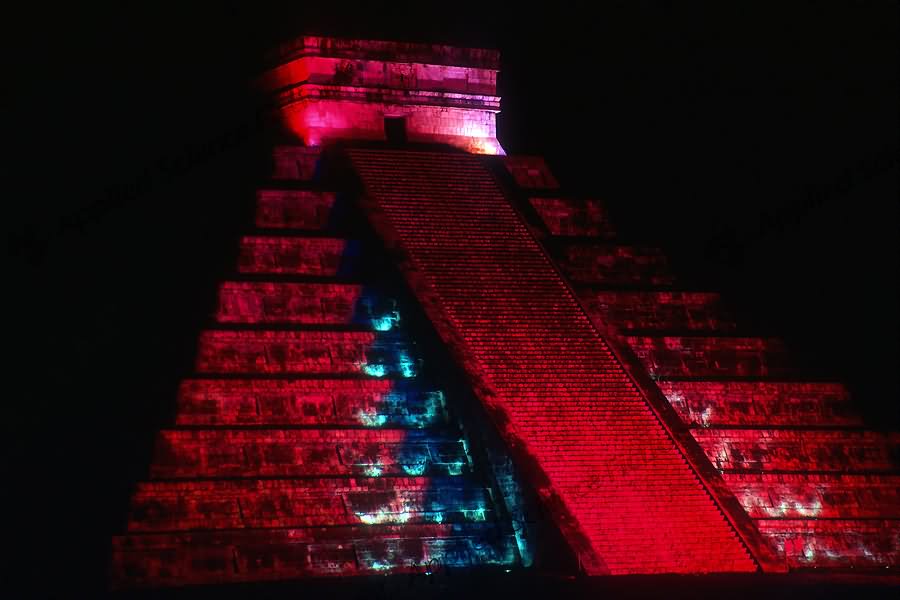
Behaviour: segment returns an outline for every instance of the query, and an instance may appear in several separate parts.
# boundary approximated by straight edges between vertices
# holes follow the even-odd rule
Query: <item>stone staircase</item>
[[[438,148],[385,148],[359,146],[345,150],[363,189],[363,210],[393,252],[410,287],[468,377],[551,516],[578,557],[581,570],[588,575],[674,573],[755,572],[766,559],[744,542],[745,527],[730,521],[700,473],[599,332],[515,210],[490,170],[491,160]],[[602,263],[608,272],[625,273],[635,261],[645,262],[667,278],[661,254],[639,250],[620,251],[608,244],[609,251],[575,252],[571,272],[591,273],[592,265]],[[528,162],[514,164],[513,176],[528,184],[552,186],[552,176]],[[596,222],[599,235],[608,235],[604,222]],[[639,281],[638,277],[622,277],[623,282]]]

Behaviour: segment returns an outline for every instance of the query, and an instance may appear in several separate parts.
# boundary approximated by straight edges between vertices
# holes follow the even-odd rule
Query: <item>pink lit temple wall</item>
[[[474,153],[505,154],[496,137],[496,115],[499,111],[499,97],[495,96],[499,56],[497,51],[419,44],[336,39],[306,36],[284,46],[275,60],[278,64],[260,78],[260,87],[275,94],[288,128],[308,146],[317,146],[339,139],[385,140],[385,117],[402,118],[405,123],[405,136],[408,141],[446,143]]]

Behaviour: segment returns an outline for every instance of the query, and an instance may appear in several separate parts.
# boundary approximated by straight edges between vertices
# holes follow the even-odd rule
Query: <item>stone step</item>
[[[514,535],[498,534],[492,523],[444,523],[415,525],[366,525],[343,527],[237,530],[167,534],[146,534],[117,536],[113,538],[112,578],[119,586],[170,585],[287,579],[320,576],[374,575],[388,570],[392,573],[436,571],[448,567],[473,567],[481,565],[513,565],[518,559]]]
[[[790,363],[788,353],[780,340],[774,338],[701,336],[625,336],[624,338],[652,376],[660,378],[698,378],[721,377],[731,378],[754,377],[790,377],[796,372]]]
[[[736,324],[721,306],[721,298],[718,293],[677,291],[640,291],[594,290],[582,288],[578,290],[579,298],[591,316],[604,324],[613,326],[624,332],[632,330],[651,331],[700,331],[722,333],[730,333],[736,329]]]
[[[750,474],[735,474],[725,473],[724,480],[752,518],[777,518],[796,519],[800,518],[843,519],[900,519],[900,475],[809,474],[805,473],[777,474],[768,473]]]
[[[862,420],[854,413],[846,386],[831,382],[794,382],[678,381],[659,381],[657,385],[686,424],[702,427],[717,426],[830,426],[853,427],[862,425]]]
[[[271,528],[421,523],[444,523],[495,520],[490,490],[474,485],[461,485],[461,478],[396,477],[392,478],[356,478],[288,479],[233,481],[184,481],[139,483],[134,494],[127,529],[132,532],[257,528]]]
[[[809,519],[801,520],[779,519],[756,520],[758,528],[791,568],[878,568],[883,572],[885,567],[897,567],[900,555],[900,520],[842,520]]]
[[[605,208],[599,200],[592,199],[560,197],[556,198],[544,197],[531,197],[528,202],[538,214],[549,232],[556,236],[591,236],[606,239],[614,237],[615,232],[611,225]]]
[[[199,373],[264,374],[336,374],[381,377],[385,376],[414,377],[418,370],[419,361],[413,351],[413,344],[394,332],[352,331],[251,331],[207,330],[200,334],[196,368]]]
[[[289,146],[275,146],[272,153],[273,163],[272,178],[278,180],[310,181],[314,178],[321,153],[321,147]]]
[[[256,477],[360,476],[459,475],[469,471],[469,459],[464,440],[431,431],[388,429],[203,429],[199,430],[162,430],[157,439],[150,477],[156,479]]]
[[[509,173],[518,187],[524,189],[533,190],[559,189],[559,184],[544,161],[543,157],[537,156],[515,155],[508,155],[501,159],[503,165]]]
[[[238,272],[252,274],[282,274],[339,277],[348,277],[356,274],[359,267],[361,248],[359,242],[338,238],[290,236],[245,236],[241,239],[238,263]]]
[[[558,252],[558,265],[565,275],[575,284],[593,284],[613,287],[621,285],[642,285],[664,286],[673,285],[676,280],[669,268],[668,260],[659,248],[638,246],[617,245],[600,242],[573,242],[560,245]]]
[[[216,321],[225,324],[303,324],[326,325],[364,325],[378,331],[387,331],[396,326],[400,319],[396,300],[386,295],[381,291],[362,284],[334,283],[255,282],[241,281],[229,281],[220,286]]]
[[[339,216],[335,209],[336,193],[327,191],[263,189],[256,192],[256,206],[255,223],[257,227],[265,229],[275,229],[284,228],[301,230],[322,231],[333,229]]]
[[[364,379],[302,379],[298,380],[232,379],[187,379],[179,385],[176,424],[182,426],[281,425],[305,426],[430,427],[446,422],[445,396],[441,390],[414,380]]]
[[[821,430],[732,429],[693,429],[692,433],[716,468],[723,471],[851,472],[880,472],[889,473],[897,470],[896,460],[900,453],[900,434],[864,431]]]

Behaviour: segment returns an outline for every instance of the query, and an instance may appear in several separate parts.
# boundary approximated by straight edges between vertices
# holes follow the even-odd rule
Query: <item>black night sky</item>
[[[502,51],[500,139],[509,153],[542,153],[565,186],[607,200],[621,232],[665,248],[682,277],[696,287],[720,290],[747,330],[780,336],[811,373],[846,381],[871,427],[898,428],[898,64],[897,2],[689,3],[617,2],[577,10],[561,4],[489,3],[297,2],[259,7],[237,2],[180,5],[32,7],[30,14],[6,15],[3,124],[6,240],[10,258],[6,316],[12,328],[4,411],[4,491],[13,562],[6,564],[37,598],[50,594],[95,597],[103,588],[105,549],[126,508],[129,485],[145,468],[153,433],[170,418],[176,382],[190,367],[197,333],[208,321],[218,282],[234,263],[237,236],[245,227],[266,133],[255,118],[258,99],[249,85],[268,47],[303,32],[494,47]]]

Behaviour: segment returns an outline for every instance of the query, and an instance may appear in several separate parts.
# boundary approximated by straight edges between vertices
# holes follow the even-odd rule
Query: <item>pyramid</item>
[[[631,244],[618,234],[602,200],[567,194],[539,156],[508,156],[496,137],[498,54],[492,50],[305,36],[279,47],[261,81],[295,143],[273,147],[271,176],[257,190],[255,222],[242,238],[233,277],[221,283],[213,323],[199,338],[194,373],[182,381],[172,426],[159,433],[147,480],[137,483],[125,531],[113,538],[112,583],[117,588],[422,572],[443,568],[478,570],[548,569],[550,555],[571,556],[570,572],[591,575],[738,573],[804,571],[891,573],[900,557],[900,504],[897,459],[900,436],[865,430],[842,383],[807,378],[778,338],[754,336],[731,318],[717,292],[684,288],[659,248]]]

